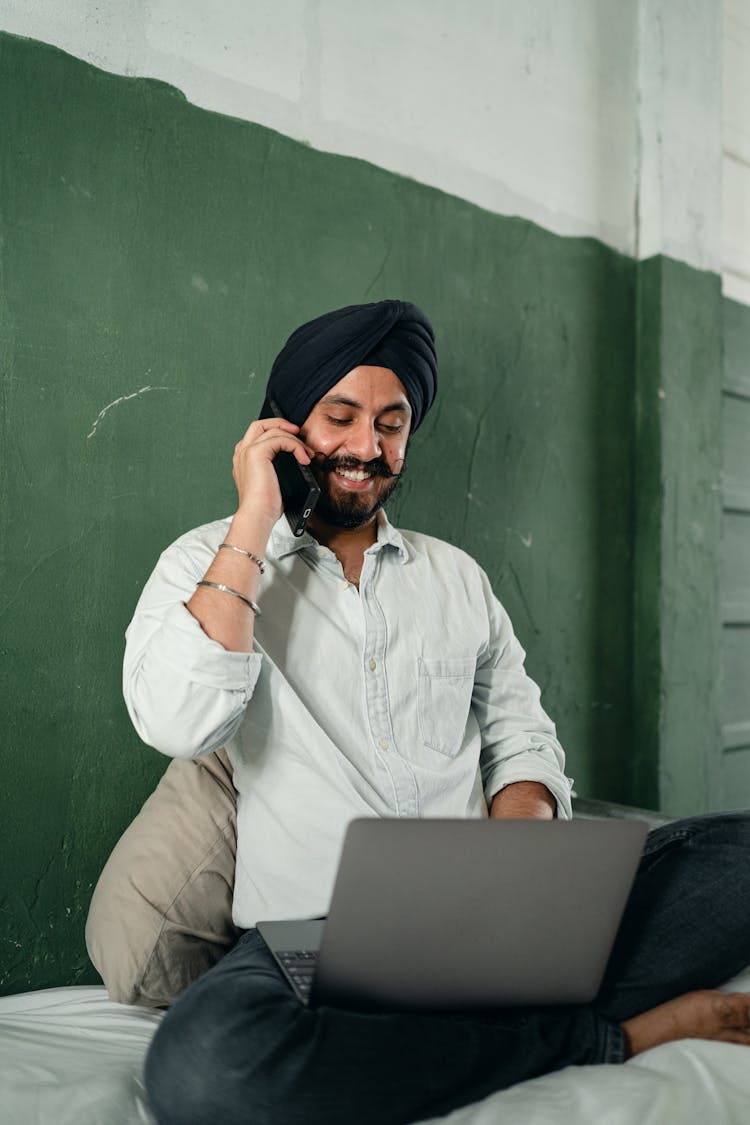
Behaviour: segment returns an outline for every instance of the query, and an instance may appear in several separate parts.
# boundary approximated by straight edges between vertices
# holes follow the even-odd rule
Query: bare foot
[[[727,994],[710,989],[688,993],[632,1018],[621,1024],[630,1048],[629,1058],[662,1043],[687,1038],[717,1040],[750,1045],[750,994],[740,993]]]

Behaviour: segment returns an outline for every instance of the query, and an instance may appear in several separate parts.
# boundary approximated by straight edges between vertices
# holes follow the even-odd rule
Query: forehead
[[[325,404],[337,399],[347,399],[350,405],[356,405],[369,410],[402,409],[411,415],[409,400],[402,382],[393,371],[387,368],[362,365],[353,369],[327,391],[318,404]]]

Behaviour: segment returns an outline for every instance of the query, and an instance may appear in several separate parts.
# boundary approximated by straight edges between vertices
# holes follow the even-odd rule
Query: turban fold
[[[433,330],[429,319],[415,304],[394,300],[384,300],[379,302],[350,306],[330,312],[302,325],[292,333],[273,364],[265,393],[276,400],[284,417],[298,425],[302,424],[316,403],[351,370],[362,365],[386,367],[393,371],[402,382],[412,409],[412,431],[416,430],[433,402],[437,383],[437,364]]]

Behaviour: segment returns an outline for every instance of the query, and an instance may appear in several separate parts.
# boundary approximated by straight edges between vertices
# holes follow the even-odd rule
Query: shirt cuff
[[[183,603],[176,603],[164,615],[161,626],[150,647],[150,656],[161,661],[182,678],[205,687],[243,692],[247,700],[251,697],[261,669],[262,658],[259,653],[230,651],[206,634],[197,620]]]

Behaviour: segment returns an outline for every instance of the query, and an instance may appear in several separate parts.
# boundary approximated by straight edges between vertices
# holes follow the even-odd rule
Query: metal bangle
[[[253,553],[234,545],[232,545],[227,542],[220,543],[219,549],[229,549],[246,556],[256,563],[262,575],[265,571],[265,560],[259,557]]]
[[[202,580],[197,583],[197,586],[201,586],[213,588],[237,597],[251,609],[256,616],[261,616],[261,611],[258,605],[241,593],[227,586],[227,585],[206,580]]]

